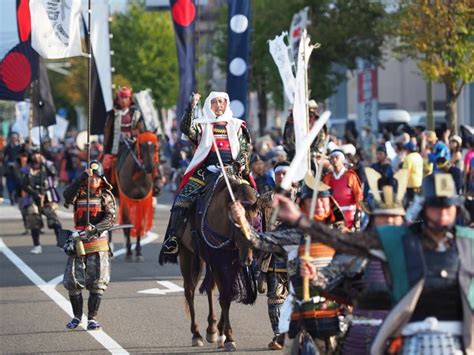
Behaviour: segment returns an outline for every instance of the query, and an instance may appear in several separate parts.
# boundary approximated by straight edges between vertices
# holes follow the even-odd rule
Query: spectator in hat
[[[258,154],[253,154],[250,161],[251,166],[251,173],[254,180],[256,184],[258,193],[263,194],[274,189],[275,183],[272,177],[269,173],[265,171],[265,163]]]
[[[434,171],[437,171],[436,162],[439,157],[443,157],[447,160],[451,160],[451,155],[448,147],[443,141],[439,140],[435,132],[433,131],[426,131],[426,147],[431,151],[428,155],[428,161],[432,166]]]
[[[454,135],[450,137],[449,142],[450,151],[451,157],[450,164],[458,168],[462,171],[463,169],[463,163],[461,150],[462,146],[462,139],[459,135]]]

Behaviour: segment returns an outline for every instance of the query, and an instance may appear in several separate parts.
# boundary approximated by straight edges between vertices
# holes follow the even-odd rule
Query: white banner
[[[113,109],[112,88],[111,59],[110,50],[109,27],[109,0],[91,0],[91,43],[96,66],[105,106],[107,112]],[[82,8],[82,15],[88,28],[88,18],[87,14],[88,8],[88,1],[83,1]]]
[[[282,32],[281,36],[276,36],[273,40],[269,40],[269,50],[279,71],[282,81],[283,81],[284,91],[289,102],[293,104],[294,99],[295,87],[295,78],[292,69],[292,60],[290,57],[290,50],[289,46],[285,43],[284,38],[289,36],[287,32]]]
[[[154,105],[154,102],[149,89],[148,90],[144,90],[135,94],[135,98],[142,114],[144,119],[147,130],[154,131],[158,134],[162,134],[158,113]]]
[[[31,26],[31,40],[32,46],[42,57],[46,58],[55,59],[82,55],[80,30],[81,10],[81,0],[30,0]]]
[[[308,24],[310,24],[309,11],[309,7],[305,7],[300,11],[293,16],[292,21],[290,26],[289,39],[290,44],[292,51],[294,60],[296,61],[298,57],[299,42],[302,36],[303,31],[306,29]]]
[[[302,38],[300,42],[297,65],[296,84],[296,88],[294,97],[293,112],[293,116],[295,136],[295,156],[298,155],[299,150],[307,149],[304,153],[305,157],[301,162],[293,177],[293,182],[301,181],[309,170],[310,168],[310,159],[309,150],[300,144],[307,135],[309,130],[308,113],[308,94],[307,71],[308,64],[313,48],[310,44],[310,38],[306,34],[306,30],[304,30]]]
[[[30,105],[29,101],[20,101],[15,104],[15,121],[12,127],[12,131],[16,132],[24,139],[29,136],[29,127]]]
[[[58,115],[56,115],[56,124],[48,127],[50,137],[58,139],[59,141],[63,141],[65,139],[69,123],[68,120]]]

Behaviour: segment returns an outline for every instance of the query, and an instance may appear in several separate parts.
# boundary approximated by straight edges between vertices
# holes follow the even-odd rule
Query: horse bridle
[[[134,161],[138,168],[144,172],[146,172],[144,164],[140,162],[139,158],[138,158],[127,139],[125,139],[122,135],[121,138],[125,144],[132,156]]]

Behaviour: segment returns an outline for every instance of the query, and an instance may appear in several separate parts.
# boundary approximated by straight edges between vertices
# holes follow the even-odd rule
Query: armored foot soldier
[[[160,262],[175,261],[179,248],[179,240],[186,225],[188,212],[202,188],[206,185],[206,181],[212,174],[220,172],[218,160],[213,143],[214,139],[226,169],[232,174],[249,175],[250,136],[244,121],[233,117],[230,107],[230,102],[227,92],[211,92],[205,101],[203,109],[204,119],[194,119],[194,107],[198,102],[201,95],[195,94],[186,110],[181,122],[181,130],[197,148],[179,187],[180,191],[175,200],[173,205],[164,243],[160,253]]]
[[[293,310],[289,327],[289,339],[297,339],[297,335],[304,329],[315,341],[319,351],[323,354],[330,354],[334,352],[335,348],[334,336],[340,333],[339,314],[341,310],[339,305],[323,297],[315,287],[310,288],[311,302],[303,302],[303,294],[302,279],[299,275],[299,256],[304,250],[304,234],[287,223],[282,223],[272,232],[258,233],[253,229],[251,229],[249,244],[259,250],[270,252],[287,257],[287,265],[288,275],[292,287],[290,288],[293,299]],[[343,216],[328,187],[322,184],[321,189],[318,194],[316,211],[314,216],[317,220],[336,228],[343,228]],[[321,268],[327,265],[334,254],[334,250],[319,243],[312,243],[310,252],[314,265]],[[314,191],[309,187],[305,186],[305,190],[302,195],[302,209],[308,209]],[[236,202],[232,207],[232,216],[235,222],[246,213],[240,203]],[[297,353],[296,348],[300,345],[298,340],[294,345],[293,353]]]
[[[114,198],[111,192],[112,187],[104,177],[101,164],[96,161],[91,161],[90,166],[79,178],[66,187],[64,194],[66,206],[74,204],[74,215],[75,229],[80,232],[75,241],[71,236],[63,248],[69,256],[64,275],[64,287],[68,290],[74,318],[65,326],[69,329],[75,329],[80,324],[83,311],[83,303],[82,292],[84,288],[89,290],[87,330],[98,330],[100,326],[96,319],[101,300],[110,280],[110,265],[111,259],[108,242],[108,230],[113,226],[116,212],[116,206]],[[88,176],[90,183],[89,206],[87,206],[87,186]],[[89,214],[89,224],[87,224],[87,214]]]
[[[381,260],[371,260],[338,252],[329,265],[324,268],[316,270],[311,264],[303,262],[300,268],[302,274],[309,277],[317,287],[326,292],[332,293],[338,288],[345,290],[337,294],[345,295],[354,306],[349,328],[340,347],[342,354],[364,355],[370,353],[370,347],[383,321],[388,314],[391,306],[389,287],[384,273]],[[405,211],[403,207],[403,199],[407,184],[408,170],[399,170],[395,175],[395,180],[381,180],[381,175],[371,168],[366,168],[365,174],[374,197],[369,199],[364,208],[370,215],[369,228],[374,228],[384,225],[403,225]]]
[[[31,152],[30,163],[21,169],[20,172],[22,191],[27,194],[22,197],[22,208],[25,216],[26,228],[31,230],[34,247],[31,251],[32,254],[39,254],[43,252],[40,243],[40,230],[43,226],[42,214],[47,217],[47,224],[50,229],[53,229],[57,238],[58,234],[62,227],[56,213],[59,197],[55,188],[55,182],[56,170],[53,163],[45,160],[40,151],[39,147],[33,147]]]
[[[384,270],[390,277],[389,284],[392,304],[392,308],[378,332],[371,346],[371,354],[383,354],[387,349],[387,342],[391,352],[407,354],[435,354],[474,353],[473,333],[474,321],[474,301],[472,293],[473,274],[474,229],[455,225],[457,211],[461,203],[455,191],[455,187],[451,174],[437,173],[425,178],[422,185],[423,204],[421,213],[422,223],[408,227],[404,226],[382,226],[371,231],[359,232],[349,235],[327,228],[324,224],[311,221],[299,212],[290,200],[280,195],[275,196],[275,206],[280,208],[280,218],[295,225],[302,231],[311,235],[312,240],[327,244],[342,252],[382,261]]]

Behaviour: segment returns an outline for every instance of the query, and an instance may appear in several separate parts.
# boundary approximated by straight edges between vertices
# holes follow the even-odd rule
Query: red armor
[[[132,134],[132,122],[133,120],[132,113],[129,109],[126,113],[121,116],[121,124],[120,129],[122,134],[127,138],[131,138]]]

